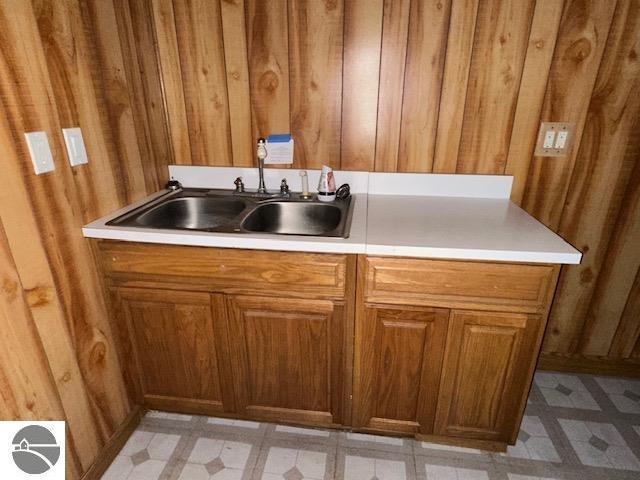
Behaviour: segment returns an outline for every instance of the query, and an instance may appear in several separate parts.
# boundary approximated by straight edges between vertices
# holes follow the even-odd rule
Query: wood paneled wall
[[[139,146],[128,81],[125,74],[116,9],[111,2],[100,0],[68,0],[60,1],[0,0],[0,163],[2,182],[0,193],[0,359],[0,419],[61,419],[67,421],[67,478],[76,479],[86,472],[129,414],[132,407],[126,393],[100,282],[90,245],[80,232],[83,224],[145,195],[157,187],[157,173],[146,174],[153,157],[145,157]],[[34,175],[23,134],[37,129],[46,131],[54,159],[56,171],[38,176]],[[66,157],[61,128],[81,126],[90,164],[71,168]]]
[[[255,138],[272,133],[291,132],[295,139],[295,167],[316,168],[325,163],[335,168],[374,171],[514,174],[513,200],[585,253],[582,265],[564,268],[543,349],[549,359],[577,368],[576,358],[603,366],[637,361],[640,350],[640,299],[640,206],[638,200],[640,133],[640,0],[631,0],[211,0],[129,0],[132,21],[146,24],[129,54],[132,70],[153,64],[159,75],[153,86],[153,101],[144,106],[156,112],[162,96],[166,116],[154,115],[148,130],[168,133],[169,143],[158,141],[154,162],[202,165],[252,165]],[[532,156],[540,121],[564,121],[576,123],[575,141],[567,158],[549,158]],[[162,170],[159,183],[167,178]]]

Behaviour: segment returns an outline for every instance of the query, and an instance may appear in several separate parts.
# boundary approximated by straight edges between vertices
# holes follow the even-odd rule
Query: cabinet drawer
[[[365,295],[367,301],[397,304],[407,304],[471,308],[487,307],[495,310],[522,311],[538,311],[544,309],[551,299],[554,284],[558,269],[550,265],[509,264],[418,259],[367,257],[365,261]]]
[[[170,289],[172,284],[183,289],[187,286],[191,290],[221,291],[234,293],[251,292],[280,292],[310,294],[332,298],[343,298],[345,290],[347,259],[346,255],[251,250],[144,244],[108,241],[99,243],[99,255],[106,275],[117,285],[140,286],[150,286],[163,284]]]

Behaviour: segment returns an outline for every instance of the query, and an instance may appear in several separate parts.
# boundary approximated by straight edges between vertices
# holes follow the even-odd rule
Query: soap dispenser
[[[318,200],[324,202],[332,202],[335,200],[336,192],[336,186],[333,171],[330,166],[323,166],[321,172],[318,188]]]

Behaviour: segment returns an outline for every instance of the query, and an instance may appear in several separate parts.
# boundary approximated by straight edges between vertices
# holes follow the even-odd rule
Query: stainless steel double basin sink
[[[228,233],[264,233],[286,235],[301,235],[348,238],[353,205],[350,197],[329,203],[321,202],[314,198],[308,199],[303,198],[297,193],[292,193],[288,196],[250,193],[236,193],[226,190],[182,189],[163,196],[108,222],[107,225],[136,227],[156,229],[168,229]]]

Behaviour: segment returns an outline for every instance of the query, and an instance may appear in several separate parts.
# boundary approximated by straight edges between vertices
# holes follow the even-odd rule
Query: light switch
[[[555,145],[554,147],[557,149],[561,149],[565,148],[566,143],[568,135],[568,131],[559,131],[556,138]]]
[[[556,135],[554,131],[550,130],[546,132],[545,131],[545,135],[543,145],[544,148],[552,148],[554,144],[555,135]]]
[[[70,128],[62,129],[69,160],[71,166],[75,166],[88,163],[87,155],[83,139],[81,130],[78,126],[74,128]]]
[[[562,157],[568,155],[571,145],[572,136],[576,124],[564,122],[542,122],[539,131],[534,154],[535,156],[554,157]]]
[[[55,167],[46,132],[42,131],[38,131],[34,132],[26,132],[24,133],[32,163],[36,174],[41,174],[53,171]]]

